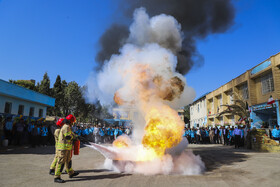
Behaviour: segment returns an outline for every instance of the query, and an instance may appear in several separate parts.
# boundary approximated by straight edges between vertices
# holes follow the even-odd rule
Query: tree
[[[29,80],[9,80],[10,83],[16,84],[25,88],[36,91],[35,81]]]
[[[239,94],[234,91],[232,93],[233,99],[234,97],[233,104],[228,105],[220,105],[222,106],[226,106],[227,108],[220,113],[219,113],[218,117],[219,117],[225,114],[234,115],[236,115],[240,117],[241,121],[245,120],[246,123],[248,123],[248,118],[250,117],[250,113],[248,109],[248,105],[246,101],[243,99],[242,98]]]
[[[69,83],[65,90],[65,103],[66,101],[69,107],[67,111],[66,110],[66,115],[68,115],[70,113],[75,114],[73,115],[78,116],[79,112],[79,106],[81,103],[82,98],[82,94],[79,85],[74,81],[73,81]]]
[[[43,77],[43,80],[40,82],[38,90],[39,92],[46,95],[51,96],[50,81],[49,77],[47,73],[48,72],[46,72]]]
[[[48,75],[47,72],[46,72],[43,77],[43,79],[40,83],[39,85],[38,83],[38,92],[40,92],[41,93],[52,97],[52,89],[50,87],[50,80]],[[47,110],[47,115],[51,115],[50,116],[54,115],[54,107],[48,107]]]
[[[56,100],[55,103],[54,112],[56,116],[62,116],[62,108],[64,100],[64,95],[65,97],[63,86],[61,82],[61,78],[60,75],[58,75],[55,82],[52,91],[53,89],[53,96]]]

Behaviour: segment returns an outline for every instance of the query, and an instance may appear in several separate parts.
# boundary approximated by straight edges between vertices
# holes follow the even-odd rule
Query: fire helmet
[[[75,116],[71,114],[70,114],[65,118],[68,120],[72,123],[74,123],[76,120]]]
[[[56,125],[57,123],[57,127],[58,126],[62,127],[64,124],[64,120],[65,119],[61,118],[57,121]]]

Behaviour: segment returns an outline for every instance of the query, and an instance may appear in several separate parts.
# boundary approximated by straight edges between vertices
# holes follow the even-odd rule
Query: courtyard
[[[192,145],[187,148],[193,150],[194,154],[200,155],[206,166],[206,171],[201,175],[191,176],[169,175],[161,175],[147,176],[139,174],[134,174],[116,173],[103,168],[104,157],[98,152],[87,147],[81,147],[79,156],[73,156],[73,169],[81,173],[76,177],[71,179],[64,173],[61,178],[67,181],[63,184],[55,184],[53,181],[53,176],[49,175],[49,167],[54,155],[54,147],[52,146],[34,148],[22,147],[13,147],[5,150],[1,150],[0,155],[0,186],[123,186],[201,186],[279,186],[280,182],[279,174],[280,170],[279,164],[280,160],[280,153],[263,153],[245,150],[246,149],[235,149],[232,147],[220,145]]]

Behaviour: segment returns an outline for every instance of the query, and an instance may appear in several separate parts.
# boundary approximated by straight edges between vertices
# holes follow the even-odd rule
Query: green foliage
[[[35,80],[34,82],[30,80],[9,80],[10,83],[16,84],[25,88],[36,91]]]
[[[46,95],[50,96],[52,95],[51,93],[50,84],[50,80],[48,75],[47,72],[46,72],[43,77],[43,79],[40,83],[38,89],[39,92]]]
[[[8,80],[10,82],[41,93],[55,98],[55,107],[48,107],[47,111],[47,115],[52,116],[66,117],[68,114],[72,114],[76,116],[78,122],[90,122],[92,123],[98,120],[106,118],[112,118],[111,114],[108,111],[108,107],[100,106],[102,105],[98,102],[94,104],[88,104],[83,96],[87,90],[86,86],[80,86],[74,81],[68,83],[64,80],[61,80],[60,75],[57,75],[56,80],[52,89],[50,86],[50,79],[47,73],[45,73],[42,81],[35,86],[35,81],[23,80]]]
[[[54,112],[56,116],[62,116],[62,112],[61,107],[63,104],[65,95],[63,86],[62,84],[60,75],[58,75],[55,82],[52,91],[53,89],[53,97],[56,99],[55,103]]]
[[[68,110],[67,111],[66,115],[70,113],[74,114],[76,116],[78,115],[79,111],[80,108],[79,108],[82,101],[82,93],[81,93],[79,85],[74,81],[73,81],[69,83],[65,90],[65,102],[67,102],[69,106]]]
[[[233,104],[229,105],[220,105],[222,106],[226,106],[227,108],[220,113],[219,113],[218,117],[219,117],[225,114],[232,115],[236,115],[243,119],[247,118],[245,122],[248,123],[248,120],[247,120],[250,116],[250,112],[248,110],[248,106],[247,102],[243,99],[242,98],[237,92],[233,92],[232,95],[234,97]]]

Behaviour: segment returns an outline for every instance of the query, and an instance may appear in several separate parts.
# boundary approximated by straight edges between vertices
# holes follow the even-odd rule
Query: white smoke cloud
[[[133,146],[126,148],[120,149],[112,147],[107,147],[99,145],[93,144],[90,147],[102,153],[106,157],[103,167],[106,169],[112,170],[116,172],[135,173],[140,173],[146,175],[164,174],[165,175],[171,174],[190,175],[198,175],[204,172],[205,168],[205,164],[201,160],[200,156],[196,155],[195,156],[191,150],[185,150],[188,143],[186,139],[183,139],[181,143],[177,146],[171,150],[168,150],[166,154],[162,157],[149,161],[137,161],[136,158],[137,156],[144,147],[138,146]]]
[[[117,171],[133,173],[154,174],[165,174],[176,173],[188,175],[193,174],[200,174],[204,169],[204,165],[199,156],[195,156],[191,151],[184,151],[188,143],[183,141],[177,146],[166,151],[164,155],[159,158],[142,162],[138,161],[140,154],[148,152],[141,142],[145,132],[144,128],[147,122],[146,118],[151,111],[155,109],[157,118],[166,120],[172,124],[176,124],[172,130],[168,131],[171,127],[160,126],[161,129],[170,132],[178,127],[177,140],[176,145],[181,141],[182,132],[184,124],[175,110],[192,102],[195,97],[195,93],[194,89],[188,86],[184,76],[176,72],[177,58],[174,54],[181,49],[183,36],[181,30],[180,24],[171,16],[163,14],[150,18],[142,7],[134,12],[134,21],[130,28],[130,35],[128,41],[120,50],[120,55],[114,55],[106,62],[101,71],[91,74],[88,83],[88,92],[87,96],[90,101],[100,100],[101,104],[106,105],[113,103],[117,97],[118,102],[122,103],[120,107],[132,107],[139,113],[138,118],[133,119],[134,127],[132,140],[134,144],[126,149],[117,149],[113,147],[107,147],[95,145],[91,147],[98,150],[107,158],[105,162],[105,167]]]
[[[128,41],[129,42],[139,46],[143,46],[149,43],[156,43],[174,52],[181,50],[182,44],[182,37],[183,33],[181,31],[181,26],[174,17],[163,14],[149,18],[144,8],[140,8],[135,10],[134,15],[134,21],[130,27],[130,35]]]
[[[113,55],[109,61],[105,63],[101,71],[97,73],[92,73],[88,80],[88,90],[87,97],[89,101],[100,100],[102,104],[106,104],[107,105],[113,103],[114,94],[118,89],[122,88],[121,95],[129,101],[134,99],[135,92],[134,87],[128,85],[132,75],[128,73],[136,64],[149,65],[154,71],[154,75],[158,74],[162,76],[166,79],[176,76],[180,78],[186,85],[184,90],[180,97],[171,102],[167,103],[172,107],[177,108],[187,105],[195,98],[195,91],[191,88],[187,86],[185,77],[175,72],[175,70],[177,63],[177,59],[173,52],[180,50],[182,42],[182,34],[180,24],[171,16],[163,14],[150,18],[142,7],[134,12],[134,21],[130,28],[130,35],[127,43],[120,50],[120,55]]]

